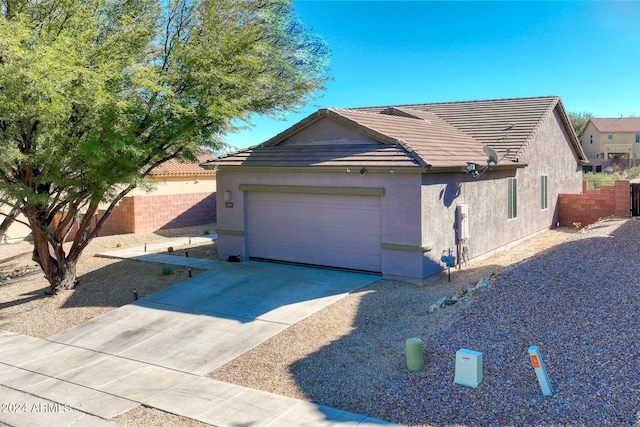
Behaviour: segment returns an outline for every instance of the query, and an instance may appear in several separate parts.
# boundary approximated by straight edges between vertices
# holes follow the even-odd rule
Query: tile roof
[[[591,118],[590,120],[594,125],[598,131],[603,132],[640,132],[640,118]]]
[[[258,146],[249,148],[227,156],[221,157],[210,163],[222,166],[253,166],[258,167],[281,166],[291,167],[314,166],[341,166],[345,167],[354,166],[419,166],[418,162],[413,158],[399,145],[370,143],[372,144],[335,145],[287,146]]]
[[[518,98],[472,101],[437,103],[415,104],[404,105],[400,107],[433,113],[448,123],[482,143],[491,146],[500,154],[505,154],[507,147],[511,150],[509,158],[517,159],[534,135],[543,121],[560,102],[559,97],[549,96],[545,97]],[[364,107],[357,110],[366,111],[384,111],[387,107]],[[579,142],[576,138],[575,145],[579,148]]]
[[[488,144],[500,154],[505,154],[508,147],[510,154],[500,165],[515,164],[546,118],[560,105],[559,112],[579,159],[587,160],[558,97],[536,97],[477,101],[355,108],[349,109],[334,108],[322,109],[264,143],[217,159],[209,164],[223,166],[279,166],[283,167],[304,166],[393,166],[449,168],[463,167],[468,162],[485,164],[487,157],[483,149]],[[280,143],[296,133],[325,117],[342,124],[381,143],[333,144],[329,142],[291,146]]]
[[[182,161],[175,159],[171,159],[152,170],[151,175],[152,177],[165,176],[208,176],[215,175],[216,171],[203,168],[200,164],[215,160],[213,155],[207,153],[203,153],[196,156],[197,160],[196,162]]]

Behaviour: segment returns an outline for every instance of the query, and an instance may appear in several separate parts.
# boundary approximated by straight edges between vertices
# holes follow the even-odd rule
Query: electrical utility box
[[[458,241],[462,241],[469,238],[469,204],[460,204],[456,206],[456,215],[457,231]]]
[[[483,361],[481,352],[465,349],[459,349],[456,353],[455,374],[454,383],[458,385],[474,388],[477,388],[483,378]]]

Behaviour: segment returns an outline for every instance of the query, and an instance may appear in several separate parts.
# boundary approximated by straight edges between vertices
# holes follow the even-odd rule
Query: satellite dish
[[[489,146],[484,146],[484,150],[487,156],[488,156],[488,160],[487,161],[489,165],[491,163],[498,164],[499,160],[497,152],[492,148]]]

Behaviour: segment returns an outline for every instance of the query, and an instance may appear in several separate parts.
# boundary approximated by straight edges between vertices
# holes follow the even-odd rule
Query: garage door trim
[[[384,188],[347,187],[315,186],[300,186],[278,185],[239,184],[239,191],[256,192],[294,193],[311,194],[340,195],[365,196],[384,196]]]

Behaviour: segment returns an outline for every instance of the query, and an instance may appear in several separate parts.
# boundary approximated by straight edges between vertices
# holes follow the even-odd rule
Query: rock
[[[486,288],[489,286],[489,280],[490,280],[489,276],[478,281],[475,285],[476,290]]]
[[[453,305],[457,303],[458,299],[456,296],[451,296],[445,300],[445,305]]]

